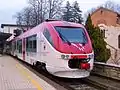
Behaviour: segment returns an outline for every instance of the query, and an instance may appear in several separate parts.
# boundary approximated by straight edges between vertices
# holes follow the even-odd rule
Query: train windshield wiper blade
[[[68,44],[71,45],[71,43],[65,36],[60,33],[60,31],[58,31],[59,34],[62,40],[67,41]]]

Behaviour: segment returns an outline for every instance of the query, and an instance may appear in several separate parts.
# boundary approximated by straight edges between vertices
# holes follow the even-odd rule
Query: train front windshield
[[[85,43],[83,44],[87,43],[87,38],[83,28],[78,27],[80,28],[72,27],[55,27],[56,31],[60,34],[59,35],[64,42],[77,43]]]

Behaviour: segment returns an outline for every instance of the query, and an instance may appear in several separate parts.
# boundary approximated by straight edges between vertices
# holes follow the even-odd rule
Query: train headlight
[[[69,59],[69,55],[61,55],[62,60],[63,59],[67,59],[65,60]]]
[[[86,63],[90,61],[90,59],[85,59],[81,60],[83,63]]]
[[[87,56],[89,57],[87,59],[83,59],[82,62],[85,63],[89,62],[90,60],[94,58],[94,55],[92,54]]]
[[[64,59],[65,59],[65,55],[61,55],[61,58]]]
[[[69,59],[69,54],[68,56],[67,54],[65,59]]]

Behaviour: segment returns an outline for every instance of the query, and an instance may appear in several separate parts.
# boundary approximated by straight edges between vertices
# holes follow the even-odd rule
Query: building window
[[[117,19],[116,23],[119,24],[120,24],[120,18],[117,18]]]
[[[104,39],[105,37],[105,29],[103,29],[102,31],[101,29],[101,34]]]
[[[34,36],[27,37],[26,40],[26,51],[29,52],[36,52],[37,50],[37,44],[36,35],[32,35]]]
[[[103,12],[101,9],[101,14],[102,16]]]
[[[118,37],[118,47],[120,50],[120,34]]]
[[[53,43],[52,38],[48,30],[46,28],[43,33],[43,34],[51,45],[54,46]]]

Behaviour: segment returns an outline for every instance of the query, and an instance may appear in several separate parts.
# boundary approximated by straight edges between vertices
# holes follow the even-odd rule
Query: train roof
[[[75,23],[71,22],[63,21],[47,21],[45,22],[44,22],[40,24],[35,27],[34,27],[31,29],[25,32],[17,37],[16,37],[12,40],[18,39],[22,39],[20,38],[25,37],[33,35],[41,31],[38,29],[41,28],[42,24],[43,25],[47,27],[50,25],[54,27],[56,26],[60,26],[63,27],[61,26],[75,27],[80,27],[84,28],[82,24]]]
[[[83,25],[81,24],[71,22],[63,21],[52,21],[48,22],[44,22],[47,24],[51,24],[53,26],[64,26],[77,27],[83,27]]]

